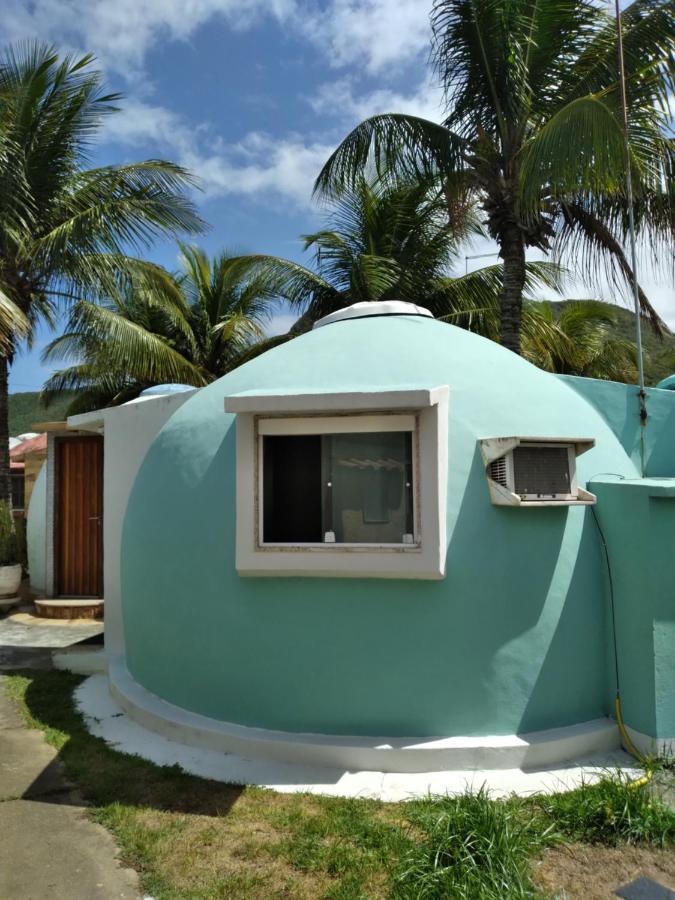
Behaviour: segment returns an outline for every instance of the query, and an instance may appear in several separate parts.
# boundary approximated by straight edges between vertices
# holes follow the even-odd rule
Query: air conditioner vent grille
[[[489,472],[489,477],[494,481],[503,487],[508,489],[507,463],[505,455],[490,463]]]
[[[521,495],[541,495],[545,496],[560,495],[568,495],[571,491],[571,482],[568,449],[560,446],[554,447],[521,445],[513,450],[515,493]]]

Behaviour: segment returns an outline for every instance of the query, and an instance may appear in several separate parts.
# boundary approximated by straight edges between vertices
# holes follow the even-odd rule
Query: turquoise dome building
[[[360,304],[321,321],[313,331],[271,350],[189,397],[161,429],[144,458],[128,502],[121,546],[121,594],[126,656],[109,661],[112,692],[144,723],[186,741],[260,757],[390,771],[546,764],[620,744],[613,713],[617,646],[627,724],[645,747],[675,738],[675,611],[672,552],[648,587],[637,572],[666,549],[660,537],[675,521],[675,394],[649,390],[647,429],[639,424],[637,390],[631,386],[553,376],[482,337],[432,319],[424,310],[402,304]],[[629,523],[642,514],[646,531],[636,537]],[[614,576],[614,595],[609,594],[608,562]]]

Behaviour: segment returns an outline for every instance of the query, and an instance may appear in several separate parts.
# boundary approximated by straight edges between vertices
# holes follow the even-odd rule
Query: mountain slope
[[[35,430],[33,426],[37,423],[49,421],[62,421],[65,417],[65,411],[72,399],[69,395],[54,401],[48,408],[41,404],[39,392],[22,392],[9,394],[9,427],[10,435],[15,436],[22,433]]]
[[[654,333],[649,323],[643,318],[642,335],[644,358],[645,382],[648,386],[652,386],[665,377],[675,373],[675,334],[667,331],[661,339]],[[634,344],[636,340],[635,329],[635,314],[625,307],[607,303],[606,305],[617,322],[609,331],[614,338],[626,340]],[[561,307],[568,303],[580,301],[569,300],[554,304]]]

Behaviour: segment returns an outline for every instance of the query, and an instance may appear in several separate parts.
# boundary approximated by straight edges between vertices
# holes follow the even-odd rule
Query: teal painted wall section
[[[603,477],[590,485],[598,498],[597,512],[608,545],[614,591],[619,673],[624,718],[627,724],[644,734],[659,738],[675,738],[675,572],[672,565],[675,530],[675,481],[654,478],[625,481]],[[613,676],[610,683],[613,692],[615,680]]]
[[[568,384],[596,408],[614,432],[636,465],[640,466],[640,445],[642,428],[639,422],[639,403],[638,388],[634,385],[570,376],[557,376]],[[675,391],[646,388],[648,417],[644,430],[645,452],[645,476],[675,476]]]
[[[477,440],[482,437],[521,435],[596,437],[597,447],[579,458],[579,483],[607,470],[635,478],[636,469],[605,419],[569,385],[477,335],[428,319],[398,316],[343,321],[313,331],[254,360],[196,394],[167,423],[148,452],[130,497],[123,535],[122,588],[128,667],[134,678],[161,698],[205,715],[250,726],[322,733],[425,736],[521,733],[588,720],[607,713],[606,596],[598,536],[588,507],[515,509],[491,506]],[[447,577],[442,581],[240,578],[235,571],[235,418],[222,412],[224,395],[247,390],[341,390],[442,384],[450,388]]]

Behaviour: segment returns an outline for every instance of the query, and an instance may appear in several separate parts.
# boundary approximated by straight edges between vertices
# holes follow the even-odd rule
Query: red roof
[[[26,454],[47,450],[47,433],[45,432],[27,440],[10,450],[10,463],[23,462]]]

